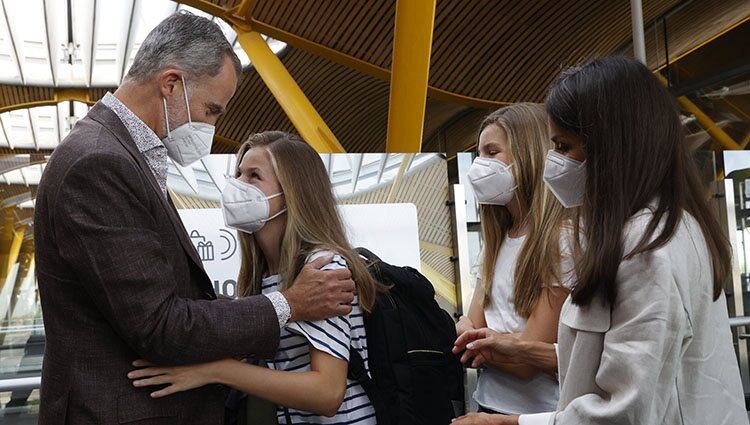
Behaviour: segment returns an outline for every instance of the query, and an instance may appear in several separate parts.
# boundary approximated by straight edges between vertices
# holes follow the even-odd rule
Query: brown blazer
[[[165,199],[149,167],[117,115],[107,107],[97,103],[53,153],[39,185],[34,220],[36,260],[47,343],[42,378],[39,424],[222,424],[225,391],[221,386],[213,385],[155,400],[148,397],[153,388],[135,389],[126,375],[135,359],[144,358],[160,364],[188,364],[236,356],[271,357],[278,347],[279,327],[275,309],[264,295],[236,300],[216,299],[213,287],[172,203]]]

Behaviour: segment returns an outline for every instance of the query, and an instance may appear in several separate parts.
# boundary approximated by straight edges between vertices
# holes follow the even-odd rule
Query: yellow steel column
[[[457,302],[456,285],[426,263],[427,262],[421,261],[421,272],[432,284],[436,294],[442,297],[453,306],[457,307]]]
[[[722,129],[716,125],[714,121],[699,108],[689,99],[685,96],[681,96],[677,98],[678,103],[687,111],[694,115],[700,126],[705,129],[708,134],[723,146],[726,150],[742,150],[743,148],[736,142]],[[666,79],[658,73],[656,73],[657,78],[666,85],[667,83]]]
[[[18,259],[26,228],[26,226],[22,226],[14,230],[14,217],[8,220],[8,210],[12,213],[11,209],[6,209],[6,221],[3,227],[2,248],[2,253],[0,256],[0,289],[1,291],[10,273]]]
[[[16,218],[13,207],[4,208],[4,212],[2,217],[3,221],[2,232],[0,236],[0,290],[1,290],[7,277],[7,273],[9,261],[9,256],[14,239],[14,229]]]
[[[394,34],[390,91],[390,100],[386,152],[421,152],[428,82],[436,0],[398,0],[396,6],[396,14]]]
[[[402,183],[403,177],[405,175],[406,169],[412,158],[415,154],[404,154],[402,160],[398,173],[395,177],[385,203],[393,203],[395,200]]]
[[[740,150],[743,148],[738,144],[722,129],[716,125],[712,119],[701,110],[690,100],[685,95],[677,98],[678,103],[687,111],[694,115],[699,125],[705,129],[707,133],[722,145],[725,149],[732,150]]]
[[[282,108],[302,137],[314,148],[321,153],[340,153],[346,151],[320,116],[279,59],[273,52],[259,33],[252,31],[246,31],[240,28],[235,28],[238,34],[238,40],[252,62],[255,68]]]
[[[7,277],[10,273],[14,266],[18,260],[19,255],[25,233],[27,226],[24,225],[15,230],[8,257],[7,269],[4,270],[4,276]]]
[[[13,313],[17,304],[21,289],[30,271],[33,267],[34,261],[33,240],[30,240],[24,243],[32,245],[30,250],[28,246],[21,250],[24,251],[23,258],[19,267],[19,270],[15,279],[15,284],[11,294],[8,312],[8,317],[13,317]]]

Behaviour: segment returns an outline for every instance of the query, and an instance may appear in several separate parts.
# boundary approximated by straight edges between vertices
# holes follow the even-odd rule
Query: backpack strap
[[[362,247],[358,247],[354,249],[360,256],[364,257],[367,261],[367,263],[374,263],[382,261],[378,256],[371,251],[366,248]]]
[[[373,379],[369,376],[365,367],[364,361],[357,350],[352,347],[349,352],[349,359],[347,377],[352,380],[360,384],[364,390],[375,410],[378,425],[389,425],[390,423],[386,416],[386,407],[379,391]]]

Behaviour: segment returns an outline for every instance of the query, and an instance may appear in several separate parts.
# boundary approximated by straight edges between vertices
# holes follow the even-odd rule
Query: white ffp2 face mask
[[[546,158],[544,174],[543,178],[547,186],[565,208],[573,208],[582,205],[585,186],[586,173],[585,162],[580,162],[569,158],[551,149],[548,153]]]
[[[281,192],[268,196],[255,186],[233,178],[227,180],[227,185],[222,193],[221,203],[226,226],[248,233],[253,233],[258,231],[263,227],[265,223],[277,217],[287,211],[286,207],[269,218],[269,200],[284,194]]]
[[[511,170],[511,166],[495,159],[476,157],[469,170],[468,175],[471,184],[479,204],[500,205],[507,205],[512,199],[517,186]]]
[[[188,117],[188,122],[172,130],[170,130],[166,99],[163,97],[164,110],[167,135],[162,141],[167,149],[168,156],[177,163],[182,166],[188,166],[202,158],[210,154],[212,144],[215,131],[215,127],[209,124],[200,122],[192,122],[184,76],[182,78],[184,94]]]

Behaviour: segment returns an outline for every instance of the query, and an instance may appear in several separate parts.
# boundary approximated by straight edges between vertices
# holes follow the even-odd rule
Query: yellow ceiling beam
[[[0,107],[0,113],[3,113],[20,109],[24,109],[42,106],[54,106],[61,102],[68,101],[76,101],[92,105],[96,103],[99,99],[92,99],[90,96],[89,89],[69,88],[55,90],[52,98],[43,100],[19,103],[20,104],[13,104]]]
[[[2,230],[2,238],[0,241],[0,290],[2,289],[13,267],[18,260],[18,258],[27,226],[21,226],[16,229],[16,215],[13,207],[5,208],[3,229]]]
[[[457,300],[456,285],[452,282],[451,282],[440,273],[422,260],[421,265],[421,273],[431,282],[436,294],[449,302],[452,306],[457,307]]]
[[[400,189],[407,167],[411,160],[414,155],[412,152],[408,154],[404,154],[397,174],[395,177],[386,200],[386,203],[391,203],[395,202],[397,193]]]
[[[236,9],[235,15],[245,20],[249,19],[252,6],[254,4],[254,0],[243,0],[242,2]]]
[[[390,153],[411,152],[420,152],[422,144],[431,52],[436,4],[436,0],[415,1],[411,0],[397,0],[390,84],[390,94],[386,152]]]
[[[218,135],[214,135],[214,141],[217,142],[217,141],[224,144],[229,146],[233,146],[237,148],[239,148],[241,144],[241,142],[236,141],[223,136]]]
[[[42,157],[41,159],[37,159],[31,160],[27,163],[25,163],[5,168],[0,169],[0,176],[13,171],[18,170],[29,167],[35,165],[43,164],[48,161]]]
[[[61,88],[54,91],[53,97],[49,99],[9,105],[0,107],[0,113],[6,113],[14,110],[25,109],[44,106],[56,106],[58,103],[68,101],[76,101],[84,103],[92,107],[99,99],[91,98],[89,89],[83,88]],[[215,135],[214,139],[227,145],[239,147],[241,143],[222,136]],[[12,153],[29,153],[33,150],[14,149],[13,148]],[[32,151],[36,153],[43,152],[51,153],[51,150],[42,150],[38,151],[34,150]],[[26,163],[24,166],[30,165]]]
[[[254,29],[273,38],[284,42],[291,46],[319,56],[383,81],[391,81],[391,71],[337,50],[309,40],[271,25],[251,19],[250,25]],[[433,99],[477,108],[498,108],[512,103],[510,102],[488,100],[460,94],[428,85],[426,94]]]
[[[272,93],[303,139],[320,153],[341,153],[345,150],[292,77],[279,58],[270,48],[259,32],[251,31],[245,31],[240,28],[235,28],[238,34],[238,41],[247,54],[261,78]]]
[[[448,256],[453,256],[454,252],[452,248],[441,245],[428,242],[424,241],[419,241],[420,248],[426,250],[441,254]]]
[[[685,96],[681,96],[677,98],[678,103],[687,111],[695,116],[696,120],[707,132],[727,150],[740,150],[743,148],[736,142],[707,115],[691,101]]]
[[[684,52],[673,58],[669,62],[670,66],[675,64],[676,62],[717,39],[732,30],[745,23],[746,22],[750,21],[750,15],[749,15],[733,24],[709,38],[704,41],[699,43],[688,49]],[[665,63],[656,68],[656,72],[666,68],[667,64]]]
[[[232,11],[223,7],[211,2],[204,0],[174,0],[178,3],[181,3],[218,17],[223,17]]]
[[[750,143],[750,132],[749,130],[747,134],[744,138],[740,144],[741,148],[744,150]]]
[[[236,27],[247,31],[254,30],[299,49],[319,56],[383,81],[391,81],[391,71],[337,50],[307,39],[269,24],[253,19],[250,15],[252,0],[244,0],[251,5],[242,4],[238,7],[228,10],[203,0],[180,0],[180,2],[216,16],[221,17],[231,23]],[[494,101],[463,95],[428,85],[427,90],[428,96],[437,100],[460,104],[468,107],[485,108],[496,108],[510,104],[511,102]],[[243,6],[247,7],[247,10],[243,10]],[[243,15],[243,11],[248,13]]]
[[[742,150],[742,147],[727,134],[724,130],[717,126],[715,122],[696,105],[689,99],[685,96],[679,96],[676,100],[685,110],[694,115],[698,123],[711,137],[722,145],[726,150]],[[660,81],[667,86],[667,81],[660,73],[656,72],[655,74]]]
[[[740,107],[739,107],[728,98],[725,97],[720,99],[720,102],[728,108],[732,112],[740,118],[750,122],[750,114],[746,111]]]

